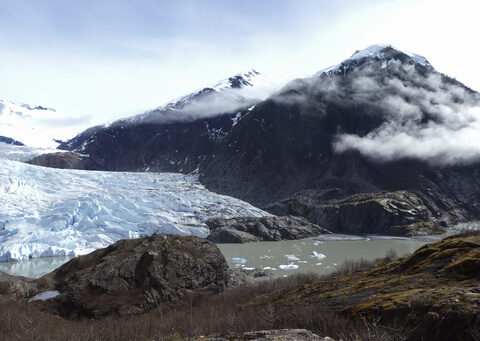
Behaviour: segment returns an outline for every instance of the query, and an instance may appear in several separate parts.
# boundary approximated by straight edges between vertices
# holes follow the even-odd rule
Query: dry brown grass
[[[109,317],[99,320],[90,319],[68,320],[42,310],[41,303],[34,304],[23,301],[0,300],[0,340],[144,340],[172,340],[187,339],[196,336],[256,330],[290,328],[305,328],[321,335],[346,340],[403,340],[400,332],[396,329],[361,320],[354,321],[345,319],[342,316],[315,309],[310,306],[278,307],[271,304],[251,304],[264,294],[291,289],[300,285],[318,280],[318,276],[311,274],[306,275],[296,275],[239,288],[231,288],[220,294],[196,294],[189,302],[172,306],[165,306],[146,314],[126,318],[116,317]]]

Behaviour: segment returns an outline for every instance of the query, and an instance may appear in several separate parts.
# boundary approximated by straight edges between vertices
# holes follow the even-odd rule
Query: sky
[[[102,0],[0,0],[0,99],[50,107],[83,117],[92,125],[139,113],[159,106],[175,98],[235,74],[253,68],[281,83],[293,78],[307,76],[350,57],[355,51],[377,43],[391,44],[400,49],[421,54],[439,71],[447,74],[480,92],[480,46],[477,42],[479,30],[477,19],[480,8],[478,1],[406,0],[209,0]]]

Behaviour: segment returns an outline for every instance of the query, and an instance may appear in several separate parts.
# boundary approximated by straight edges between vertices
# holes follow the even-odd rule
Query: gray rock
[[[443,232],[442,225],[416,194],[407,191],[385,192],[374,192],[351,195],[338,199],[332,194],[327,195],[313,191],[307,191],[270,206],[270,210],[278,214],[286,214],[290,213],[301,214],[310,221],[323,226],[333,232],[352,234],[366,234],[371,233],[389,235],[407,236],[432,234]]]
[[[63,316],[83,316],[96,317],[110,314],[129,315],[148,311],[162,304],[180,302],[186,299],[195,291],[207,291],[220,292],[224,290],[229,280],[228,266],[225,259],[218,248],[212,243],[202,238],[190,236],[157,235],[150,237],[119,241],[104,249],[97,250],[87,255],[74,258],[44,278],[55,283],[55,289],[62,293],[54,299],[57,311]]]
[[[274,272],[272,270],[258,269],[259,268],[251,269],[238,268],[236,269],[229,269],[229,276],[230,274],[228,285],[230,287],[235,287],[251,285],[259,282],[271,280],[274,276]]]
[[[252,217],[245,217],[226,219],[209,219],[206,223],[210,230],[210,234],[206,239],[218,243],[241,243],[259,241],[270,241],[289,240],[305,238],[330,233],[329,231],[300,217],[288,216],[278,217],[272,216],[258,218]]]

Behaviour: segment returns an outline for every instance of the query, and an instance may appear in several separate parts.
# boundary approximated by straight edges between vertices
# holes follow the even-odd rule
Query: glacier
[[[269,214],[241,200],[208,191],[198,180],[198,176],[172,173],[148,173],[91,171],[56,169],[36,166],[20,162],[22,151],[28,156],[36,154],[30,149],[0,143],[0,158],[2,165],[0,172],[0,261],[14,261],[37,257],[82,255],[111,244],[120,239],[133,238],[155,234],[166,233],[186,235],[208,236],[209,230],[204,221],[210,218],[231,218],[241,216],[268,216]]]

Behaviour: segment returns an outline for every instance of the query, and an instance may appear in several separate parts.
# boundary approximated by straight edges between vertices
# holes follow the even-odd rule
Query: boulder
[[[274,271],[267,269],[257,269],[259,268],[251,269],[237,268],[235,269],[230,269],[229,272],[230,274],[228,286],[233,287],[246,286],[261,282],[270,280],[274,278]]]
[[[220,243],[242,243],[258,241],[270,241],[289,240],[305,238],[330,233],[329,231],[300,217],[288,216],[277,217],[275,216],[268,216],[264,217],[245,217],[226,219],[209,219],[206,223],[211,232],[207,239],[213,242]]]
[[[148,311],[162,304],[181,302],[189,297],[192,292],[201,291],[222,292],[227,285],[229,278],[228,265],[220,250],[212,243],[202,238],[191,236],[186,237],[170,235],[156,235],[149,237],[126,240],[121,240],[106,248],[97,250],[87,255],[74,258],[40,280],[51,280],[61,294],[54,299],[57,311],[64,316],[80,316],[97,317],[111,314],[122,315],[129,315]]]

